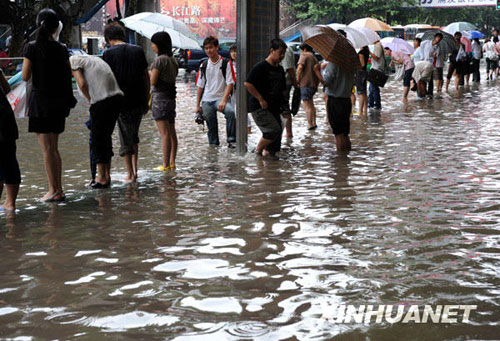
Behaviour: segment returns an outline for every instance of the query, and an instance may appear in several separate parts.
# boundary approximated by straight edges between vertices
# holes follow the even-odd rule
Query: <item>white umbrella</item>
[[[381,40],[381,37],[373,30],[369,28],[365,27],[357,27],[356,29],[363,33],[368,41],[369,41],[369,44],[372,44],[376,42]]]
[[[404,40],[399,38],[393,37],[386,37],[381,40],[382,45],[389,48],[394,52],[402,52],[409,55],[413,54],[415,50],[414,47]]]
[[[371,43],[364,33],[359,30],[355,28],[349,27],[347,25],[339,24],[328,24],[330,25],[326,25],[336,30],[341,30],[345,31],[347,35],[347,39],[351,42],[354,48],[362,48],[362,47],[370,45]]]
[[[478,28],[474,25],[470,23],[466,22],[454,22],[445,27],[443,30],[444,31],[452,35],[453,35],[457,32],[467,31],[472,30],[477,30]]]
[[[179,48],[188,49],[200,49],[200,46],[196,40],[196,38],[189,28],[182,22],[165,15],[163,15],[158,13],[144,12],[122,19],[121,21],[126,27],[149,39],[153,36],[154,33],[161,32],[163,31],[168,33],[172,40],[172,45]]]

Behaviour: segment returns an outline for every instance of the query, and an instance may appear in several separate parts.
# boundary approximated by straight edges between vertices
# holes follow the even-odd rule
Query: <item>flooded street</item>
[[[456,93],[437,95],[435,100],[416,100],[413,92],[407,105],[402,105],[402,83],[391,82],[382,91],[383,111],[365,118],[354,116],[351,127],[352,153],[343,157],[336,155],[334,137],[324,121],[325,109],[320,96],[316,95],[319,129],[309,132],[302,108],[294,121],[294,140],[285,141],[279,160],[262,158],[251,153],[240,155],[223,143],[219,148],[208,147],[206,132],[194,123],[195,88],[191,78],[178,77],[177,128],[179,143],[176,172],[160,173],[152,169],[161,164],[160,136],[149,113],[141,127],[139,181],[135,186],[121,183],[126,171],[118,155],[112,161],[112,189],[98,191],[84,187],[90,179],[88,155],[87,105],[81,100],[70,116],[60,140],[66,202],[59,204],[38,203],[47,188],[41,153],[35,135],[27,133],[27,119],[19,119],[18,156],[23,178],[15,218],[0,213],[0,339],[80,339],[207,340],[252,339],[263,340],[328,339],[338,335],[347,340],[428,340],[499,339],[500,301],[500,150],[499,81],[472,85]],[[336,304],[372,305],[407,304],[432,305],[478,305],[470,317],[470,323],[438,324],[397,323],[335,324],[321,317]],[[261,133],[255,127],[249,138],[249,150],[253,150]],[[225,141],[224,118],[219,115],[221,141]],[[115,133],[115,154],[119,150]]]

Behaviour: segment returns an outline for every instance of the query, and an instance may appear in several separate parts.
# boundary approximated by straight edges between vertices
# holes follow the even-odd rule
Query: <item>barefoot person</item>
[[[316,110],[313,97],[317,90],[320,82],[324,85],[323,79],[321,75],[320,66],[315,56],[312,47],[303,42],[300,46],[301,52],[297,68],[296,80],[301,92],[301,97],[308,123],[308,130],[313,130],[317,128],[316,119]]]
[[[4,76],[2,69],[0,67],[0,199],[5,186],[6,192],[6,199],[2,206],[0,206],[0,211],[15,211],[15,204],[21,180],[20,172],[16,156],[16,140],[18,137],[18,132],[13,111],[5,95],[10,91],[10,87]]]
[[[285,56],[287,46],[283,40],[279,39],[272,39],[269,56],[265,60],[258,63],[252,68],[245,83],[244,84],[250,94],[249,108],[255,123],[262,132],[262,137],[259,141],[255,151],[264,156],[273,155],[280,150],[282,133],[282,118],[289,119],[290,115],[289,104],[286,99],[285,93],[286,87],[285,71],[279,64]]]
[[[175,82],[178,72],[178,65],[172,53],[172,43],[170,35],[166,32],[157,32],[151,37],[152,49],[157,55],[149,71],[152,88],[152,116],[155,121],[161,136],[163,159],[163,163],[158,169],[162,171],[173,170],[176,168],[176,159],[178,142],[175,128],[176,106],[176,87]]]
[[[328,96],[327,107],[327,112],[331,128],[336,140],[336,147],[338,152],[345,153],[351,151],[351,142],[349,137],[350,129],[350,119],[352,108],[352,104],[350,98],[354,81],[354,71],[343,70],[339,65],[330,61],[323,71],[323,77],[326,84],[325,91]]]
[[[48,182],[48,191],[42,198],[43,202],[61,201],[65,200],[62,184],[62,163],[58,148],[59,135],[64,131],[66,118],[69,114],[71,108],[76,105],[76,100],[73,95],[72,87],[71,70],[69,62],[69,55],[66,47],[55,40],[53,36],[59,28],[59,20],[55,12],[50,9],[44,9],[39,12],[36,22],[39,29],[36,40],[25,45],[22,75],[23,81],[28,81],[31,76],[33,89],[30,98],[28,131],[36,133],[43,153],[44,164]]]
[[[111,47],[104,51],[103,58],[110,66],[121,89],[125,95],[124,103],[117,120],[119,129],[120,143],[120,154],[124,159],[127,170],[127,175],[124,182],[134,182],[137,180],[139,143],[139,129],[142,118],[148,109],[148,101],[150,88],[149,83],[149,75],[147,69],[148,65],[143,48],[136,45],[125,43],[125,30],[119,23],[111,23],[106,26],[104,30],[104,37]]]
[[[112,71],[108,64],[99,57],[88,55],[80,55],[70,57],[71,68],[78,87],[90,104],[90,121],[92,158],[91,162],[95,162],[97,169],[97,176],[91,187],[95,189],[109,188],[111,183],[111,177],[110,173],[111,163],[111,159],[113,155],[112,146],[112,135],[123,101],[123,93],[119,87]]]

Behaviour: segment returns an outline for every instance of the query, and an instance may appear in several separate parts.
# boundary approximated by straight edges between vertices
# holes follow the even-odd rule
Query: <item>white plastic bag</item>
[[[403,64],[397,64],[395,65],[396,71],[394,77],[394,79],[395,81],[399,81],[403,80],[405,72]]]
[[[16,86],[7,94],[7,98],[11,106],[14,113],[17,118],[22,118],[26,117],[27,109],[27,95],[26,97],[27,89],[27,82],[22,82]]]

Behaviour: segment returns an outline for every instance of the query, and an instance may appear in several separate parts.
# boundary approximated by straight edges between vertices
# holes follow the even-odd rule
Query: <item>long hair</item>
[[[162,55],[165,54],[170,57],[173,55],[172,50],[172,43],[170,35],[166,32],[156,32],[151,38],[151,42],[155,44],[158,48],[158,55]]]
[[[37,48],[39,48],[42,54],[45,54],[50,37],[58,30],[59,26],[59,20],[55,11],[48,8],[43,8],[38,14],[36,20],[38,31],[36,41]]]

